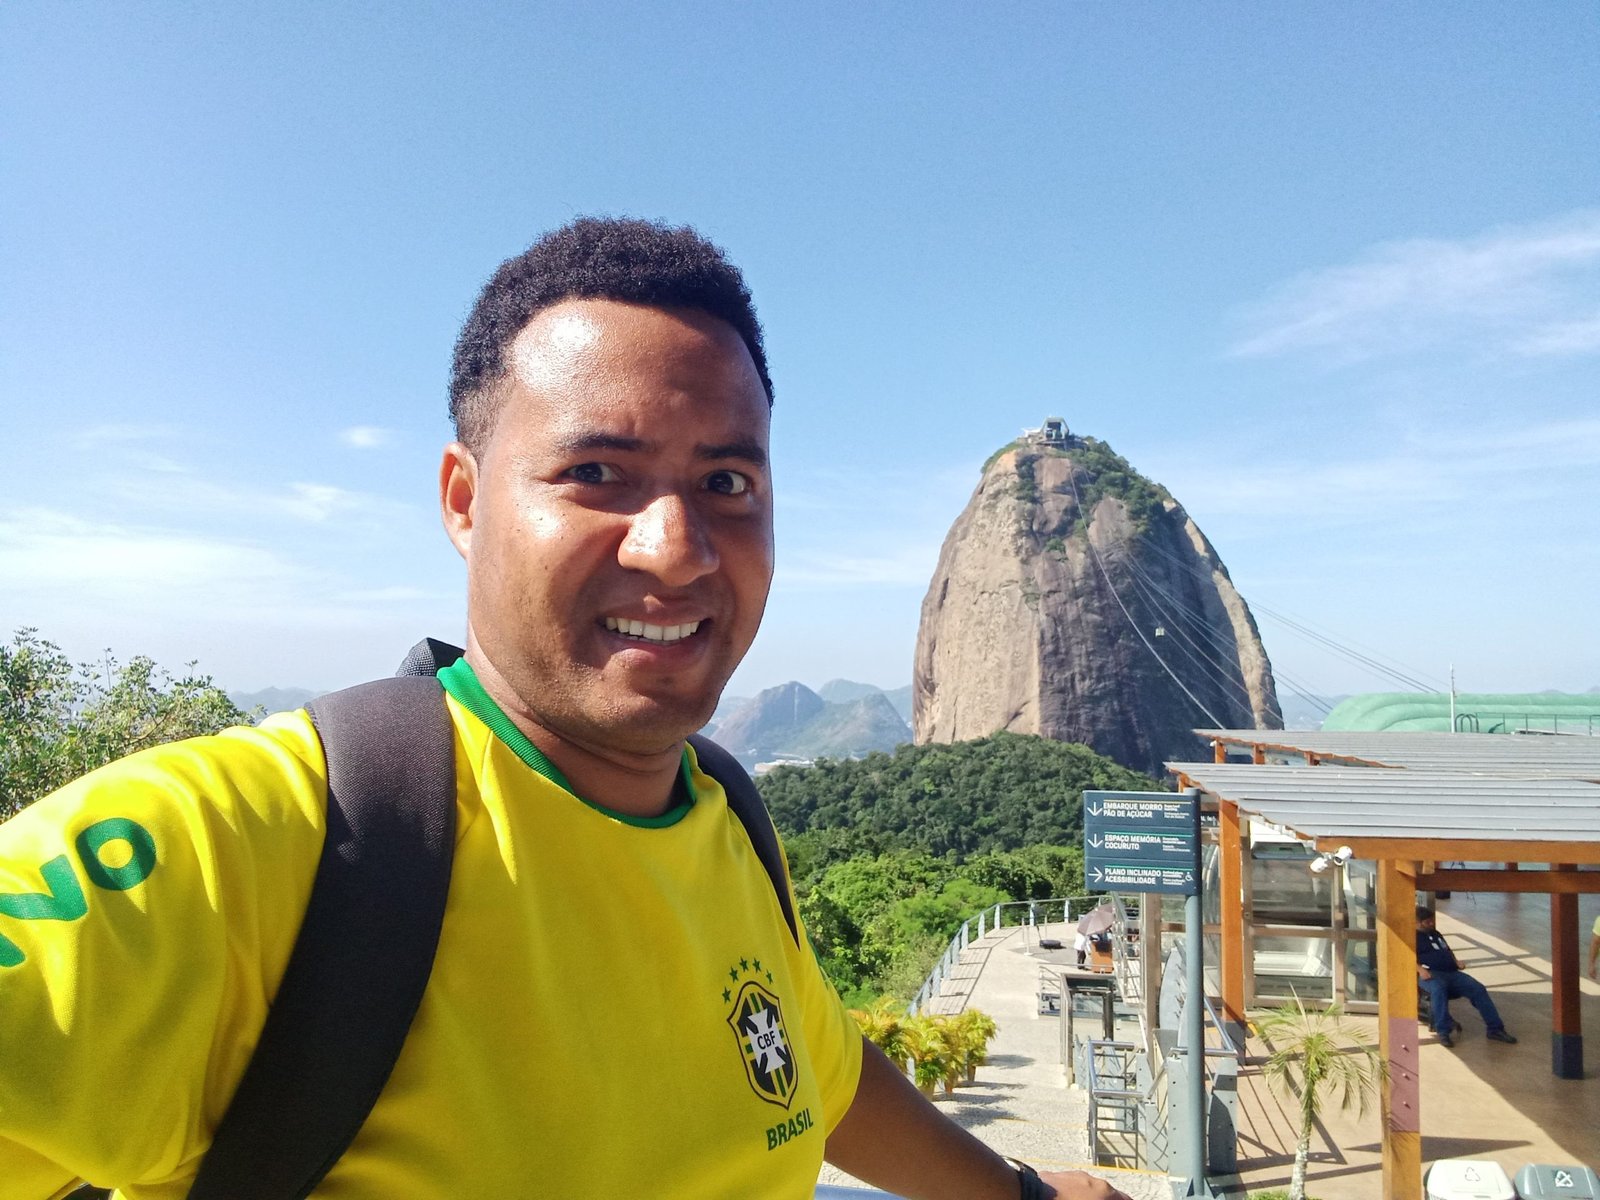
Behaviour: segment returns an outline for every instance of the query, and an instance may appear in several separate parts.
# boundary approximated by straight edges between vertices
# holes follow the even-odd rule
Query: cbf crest
[[[778,997],[760,981],[761,963],[754,962],[754,972],[759,978],[746,979],[735,992],[724,989],[724,1000],[732,1000],[727,1022],[734,1034],[752,1090],[763,1100],[788,1110],[791,1105],[797,1086],[797,1068]],[[750,962],[746,960],[741,971],[729,971],[734,979],[750,970]],[[765,971],[765,979],[770,982],[772,973]]]

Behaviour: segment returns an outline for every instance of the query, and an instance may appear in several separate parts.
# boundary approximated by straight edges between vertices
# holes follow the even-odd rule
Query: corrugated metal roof
[[[1574,779],[1477,775],[1458,771],[1376,770],[1362,767],[1231,764],[1171,762],[1166,768],[1207,792],[1307,838],[1509,841],[1600,843],[1600,784]]]
[[[1587,780],[1600,783],[1600,737],[1416,732],[1333,732],[1253,729],[1215,730],[1200,729],[1194,732],[1206,739],[1246,747],[1260,746],[1269,753],[1314,754],[1326,760],[1334,759],[1372,766]]]

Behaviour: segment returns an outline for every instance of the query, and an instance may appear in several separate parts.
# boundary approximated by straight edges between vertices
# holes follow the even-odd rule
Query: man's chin
[[[648,757],[680,750],[685,739],[705,726],[714,711],[714,701],[674,699],[668,700],[635,695],[610,707],[603,718],[592,721],[590,733],[596,742],[610,749],[642,757]]]

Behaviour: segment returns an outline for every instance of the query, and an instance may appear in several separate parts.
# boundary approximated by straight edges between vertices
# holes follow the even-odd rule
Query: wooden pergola
[[[1219,974],[1225,1020],[1243,1024],[1245,1001],[1242,817],[1256,816],[1328,853],[1344,847],[1376,865],[1377,952],[1380,1049],[1389,1067],[1383,1102],[1383,1194],[1393,1200],[1423,1200],[1415,911],[1419,891],[1459,890],[1549,894],[1553,974],[1552,1071],[1559,1078],[1583,1077],[1577,895],[1600,892],[1600,874],[1578,866],[1600,864],[1600,738],[1414,733],[1323,733],[1257,730],[1198,730],[1214,746],[1215,763],[1167,763],[1181,786],[1198,788],[1216,802],[1218,822],[1221,947]],[[1493,867],[1445,867],[1441,863],[1487,863]],[[1231,751],[1249,761],[1229,762]]]

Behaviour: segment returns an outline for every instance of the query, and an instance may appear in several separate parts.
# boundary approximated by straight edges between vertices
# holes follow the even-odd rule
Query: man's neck
[[[589,803],[628,817],[659,817],[673,807],[676,784],[682,769],[683,743],[650,754],[636,754],[609,749],[547,727],[492,665],[474,643],[470,642],[465,655],[485,692],[517,728],[561,772],[577,795]]]

